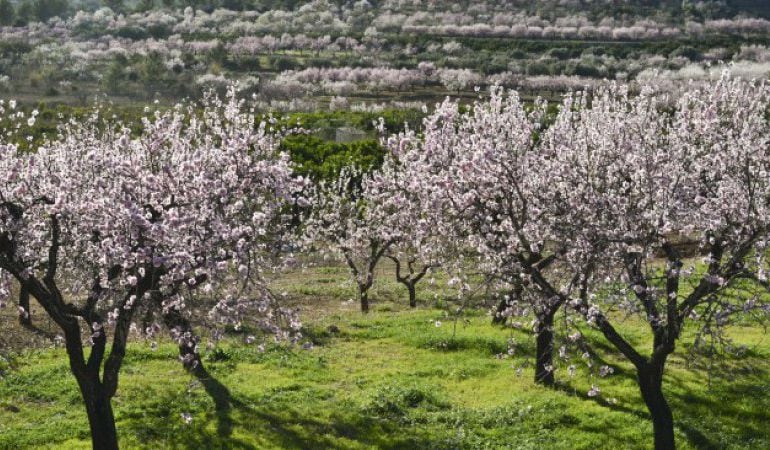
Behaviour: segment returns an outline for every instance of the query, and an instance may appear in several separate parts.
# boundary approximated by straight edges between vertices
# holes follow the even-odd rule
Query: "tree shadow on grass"
[[[613,411],[622,413],[632,415],[643,421],[649,421],[650,425],[652,424],[650,415],[641,410],[610,402],[600,397],[590,397],[585,393],[579,391],[567,384],[557,383],[554,388],[572,397],[591,402]],[[675,427],[684,433],[690,443],[694,445],[698,448],[715,448],[716,444],[709,439],[706,435],[696,428],[686,423],[677,420],[677,411],[674,407]],[[592,431],[606,433],[608,430],[594,430]],[[639,402],[643,402],[640,396]],[[652,435],[650,435],[650,441],[652,441]]]
[[[232,396],[228,388],[208,372],[206,368],[201,365],[191,372],[201,384],[206,392],[214,403],[215,412],[217,419],[217,433],[220,438],[229,438],[232,434],[233,425],[232,412],[232,405],[233,401]]]
[[[750,410],[742,406],[741,402],[751,401],[764,396],[764,401],[770,403],[770,384],[766,380],[764,386],[756,384],[762,377],[740,381],[732,381],[726,385],[721,385],[720,389],[725,391],[723,396],[711,391],[701,392],[692,392],[685,380],[674,374],[666,374],[667,396],[674,415],[675,427],[684,434],[690,444],[698,448],[721,448],[731,443],[721,441],[719,428],[729,428],[737,431],[736,435],[747,440],[743,444],[750,448],[754,439],[759,439],[764,442],[770,440],[770,431],[762,425],[770,422],[770,412],[766,409],[761,408]],[[644,407],[641,397],[629,400],[638,401],[638,409],[610,402],[600,397],[591,397],[566,383],[559,383],[553,388],[570,396],[594,403],[610,410],[632,415],[642,420],[651,422],[651,418]],[[731,444],[741,444],[736,441]]]
[[[326,421],[313,417],[304,416],[301,412],[290,408],[279,410],[263,408],[259,410],[248,407],[249,416],[258,418],[269,426],[273,443],[282,448],[350,448],[350,441],[381,449],[430,448],[434,442],[432,438],[410,427],[408,433],[404,433],[404,428],[398,423],[382,418],[376,418],[361,414],[349,414],[333,413]]]

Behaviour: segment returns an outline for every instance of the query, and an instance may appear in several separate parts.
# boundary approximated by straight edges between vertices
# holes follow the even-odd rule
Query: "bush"
[[[269,61],[271,66],[275,71],[280,72],[297,69],[301,66],[293,58],[282,56],[270,56]]]
[[[356,166],[366,170],[378,167],[382,164],[385,151],[376,140],[367,140],[348,143],[338,143],[326,141],[315,136],[307,135],[293,135],[285,138],[281,148],[288,152],[294,162],[298,164],[297,173],[315,179],[331,180],[336,178],[344,167]]]
[[[432,411],[442,410],[449,408],[448,402],[443,399],[438,397],[435,393],[435,388],[431,387],[415,385],[407,386],[392,384],[388,384],[379,388],[364,409],[368,413],[377,417],[381,417],[404,420],[408,418],[411,409],[422,408]]]

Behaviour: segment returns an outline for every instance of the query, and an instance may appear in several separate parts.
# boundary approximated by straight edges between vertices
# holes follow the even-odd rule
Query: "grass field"
[[[608,378],[593,379],[578,355],[572,362],[580,368],[573,378],[563,366],[557,370],[558,389],[548,389],[533,384],[532,356],[534,341],[526,331],[491,326],[484,309],[469,309],[457,323],[448,317],[440,296],[436,301],[427,289],[418,294],[425,304],[416,310],[406,308],[399,286],[387,280],[380,283],[373,296],[377,301],[371,314],[362,316],[350,299],[353,287],[341,283],[346,273],[340,268],[323,268],[279,278],[275,285],[304,308],[305,333],[314,343],[312,349],[273,347],[262,353],[232,337],[204,359],[212,378],[202,382],[183,372],[171,343],[162,343],[156,351],[142,341],[131,345],[114,404],[121,445],[125,448],[516,448],[651,448],[652,427],[629,367],[590,330],[584,330],[602,362],[616,370]],[[669,364],[664,388],[674,411],[678,442],[682,448],[770,448],[770,344],[763,328],[735,327],[732,338],[748,347],[741,357],[731,357],[725,367],[710,374],[686,363],[682,345]],[[29,349],[0,380],[0,448],[90,448],[88,425],[80,396],[61,349]],[[622,328],[634,343],[644,345],[643,325],[627,321]],[[586,394],[593,382],[601,388],[601,395],[589,398]],[[500,358],[515,340],[513,356]],[[189,414],[193,420],[186,424],[182,414]]]

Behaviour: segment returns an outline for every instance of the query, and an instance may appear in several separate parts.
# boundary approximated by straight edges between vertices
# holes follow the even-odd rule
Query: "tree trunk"
[[[94,450],[118,450],[118,441],[115,422],[111,402],[114,391],[109,391],[100,377],[105,343],[104,333],[95,338],[87,363],[84,359],[80,329],[76,320],[63,320],[59,323],[64,333],[66,350],[68,355],[71,371],[77,382],[86,408],[92,440],[92,446]],[[39,301],[41,297],[36,297]]]
[[[415,285],[412,281],[412,283],[406,283],[409,295],[409,306],[412,308],[416,308],[417,304],[416,303],[416,292]]]
[[[21,286],[19,296],[19,306],[24,310],[19,315],[19,323],[23,326],[28,327],[32,325],[30,305],[30,294],[28,290],[23,286]]]
[[[165,324],[169,331],[174,330],[181,334],[189,334],[189,339],[183,339],[179,342],[177,342],[178,346],[180,359],[185,369],[189,372],[196,376],[205,373],[200,355],[196,350],[196,346],[198,342],[198,338],[194,335],[192,325],[186,317],[179,311],[173,308],[163,313],[163,319]]]
[[[368,289],[362,288],[364,287],[359,287],[359,294],[361,310],[362,313],[366,314],[369,312],[369,308]]]
[[[94,450],[118,450],[118,441],[114,417],[110,397],[105,394],[102,384],[98,379],[98,374],[82,376],[77,377],[83,399],[85,404],[89,422],[92,439],[92,446]]]
[[[538,324],[536,332],[536,357],[535,382],[547,386],[553,386],[554,382],[553,365],[553,328],[554,314],[549,312],[538,317]]]
[[[653,423],[655,450],[675,450],[675,446],[674,425],[672,412],[662,392],[662,384],[663,366],[657,367],[651,366],[638,371],[638,379],[641,393],[651,415]]]
[[[508,307],[508,300],[504,295],[498,304],[495,315],[493,316],[492,323],[494,325],[500,325],[505,323],[506,317],[503,316],[503,314]]]

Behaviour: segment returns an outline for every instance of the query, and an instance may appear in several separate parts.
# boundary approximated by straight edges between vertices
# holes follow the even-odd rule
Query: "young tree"
[[[59,137],[31,152],[20,153],[14,143],[0,142],[0,276],[11,276],[42,308],[62,331],[72,373],[77,381],[86,406],[95,449],[118,448],[111,401],[118,388],[118,380],[132,323],[145,310],[159,308],[167,325],[177,326],[172,317],[197,315],[202,323],[240,323],[252,317],[267,331],[276,332],[284,319],[295,321],[276,305],[258,274],[268,265],[273,238],[286,224],[285,206],[292,202],[303,181],[293,177],[288,157],[277,150],[280,139],[264,122],[255,128],[255,117],[231,94],[227,103],[208,97],[204,102],[202,112],[182,107],[144,119],[142,133],[134,138],[129,129],[102,121],[96,113],[85,125],[68,124],[62,129]],[[195,352],[195,342],[184,341],[192,335],[182,332],[179,342]],[[4,108],[0,114],[14,115]],[[5,294],[0,302],[10,301]]]
[[[770,152],[770,132],[765,118],[770,92],[764,84],[750,83],[725,77],[700,89],[690,88],[676,103],[672,118],[658,110],[669,100],[644,87],[640,95],[630,98],[626,87],[611,87],[590,98],[585,93],[568,97],[546,139],[554,143],[541,156],[543,195],[538,200],[556,240],[570,243],[569,250],[559,257],[565,278],[576,279],[575,289],[558,293],[634,365],[641,394],[652,418],[656,449],[675,448],[673,415],[663,392],[665,365],[688,323],[696,332],[696,348],[706,335],[718,340],[734,314],[770,312],[761,291],[768,287],[766,249],[770,219]],[[614,318],[608,311],[619,308],[627,314],[638,314],[649,324],[653,346],[648,354],[636,348],[613,324]],[[707,257],[700,263],[687,259],[675,243],[682,237],[698,238]]]
[[[377,264],[398,239],[397,230],[386,230],[381,225],[392,210],[389,206],[391,202],[385,201],[388,192],[380,191],[372,185],[371,175],[354,168],[347,168],[342,171],[337,179],[331,182],[322,181],[318,185],[312,198],[313,208],[304,225],[304,235],[309,247],[320,246],[326,251],[341,255],[349,268],[356,284],[362,313],[368,313],[370,305],[368,293],[374,282],[374,275]]]
[[[441,262],[452,246],[437,232],[432,219],[436,213],[425,206],[429,203],[422,197],[423,189],[419,165],[412,164],[410,158],[416,156],[415,152],[407,152],[400,142],[406,142],[406,135],[414,135],[408,130],[399,137],[389,139],[385,144],[390,150],[381,168],[372,174],[368,191],[369,196],[376,195],[380,202],[389,205],[385,208],[393,212],[384,216],[379,226],[394,237],[398,237],[384,255],[395,263],[395,279],[407,289],[410,307],[417,307],[416,285],[432,270],[441,266]],[[380,123],[380,128],[384,132],[384,124]]]

